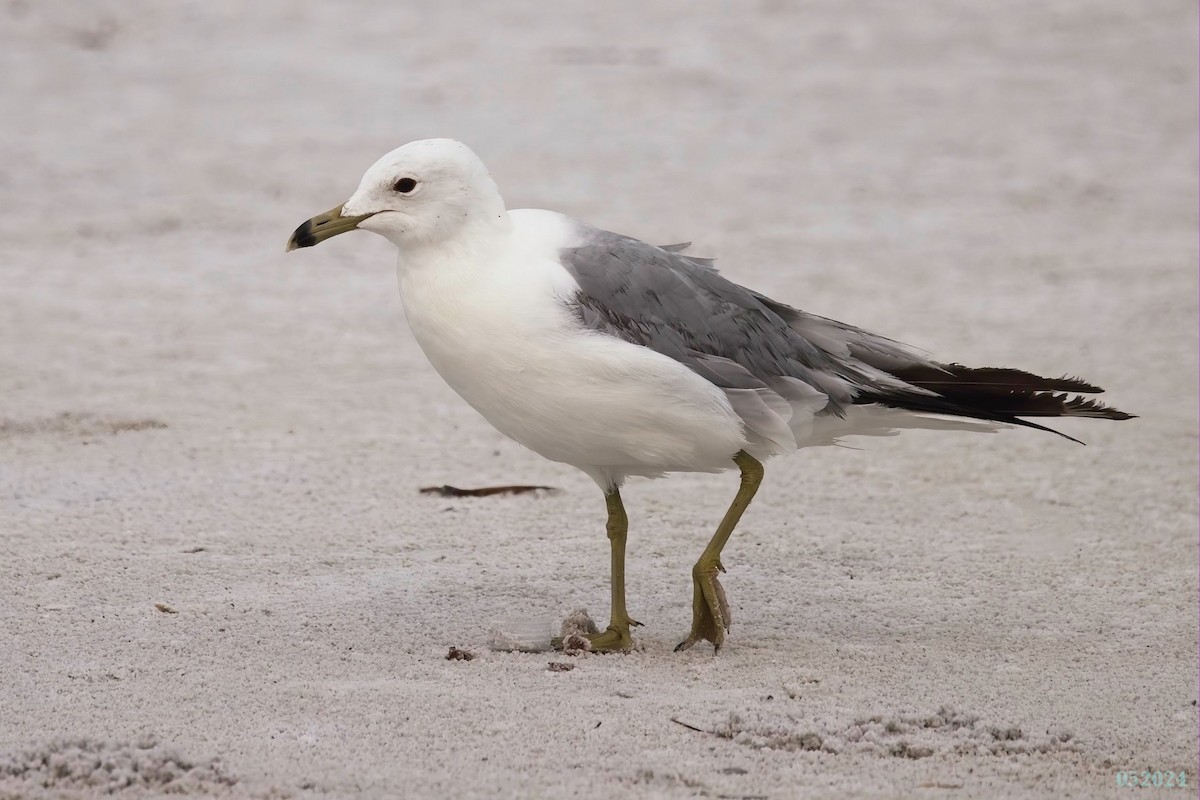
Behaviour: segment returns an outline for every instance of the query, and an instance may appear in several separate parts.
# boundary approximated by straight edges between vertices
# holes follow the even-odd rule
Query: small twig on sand
[[[431,494],[443,497],[485,497],[504,494],[522,494],[531,492],[544,491],[555,493],[560,491],[554,487],[535,485],[511,485],[465,489],[447,485],[436,487],[423,487],[418,490],[422,494]]]
[[[684,722],[674,717],[669,720],[681,726],[693,731],[702,733],[711,734],[712,732],[703,729]]]

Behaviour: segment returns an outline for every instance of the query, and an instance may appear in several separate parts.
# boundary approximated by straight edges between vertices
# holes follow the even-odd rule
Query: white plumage
[[[681,364],[652,350],[582,327],[569,310],[569,300],[580,288],[556,257],[560,249],[573,243],[568,219],[551,211],[511,211],[508,224],[465,230],[462,245],[450,254],[436,248],[401,253],[398,267],[401,298],[414,336],[440,376],[498,430],[548,459],[579,467],[605,486],[631,475],[657,475],[668,471],[728,469],[732,455],[747,445],[741,421],[722,391]],[[463,259],[463,248],[474,255]]]

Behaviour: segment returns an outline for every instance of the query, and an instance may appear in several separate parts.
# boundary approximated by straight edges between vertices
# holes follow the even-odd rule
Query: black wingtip
[[[1011,418],[1003,421],[1009,424],[1013,424],[1054,434],[1082,446],[1087,446],[1085,442],[1055,429],[1022,419],[1018,418]]]

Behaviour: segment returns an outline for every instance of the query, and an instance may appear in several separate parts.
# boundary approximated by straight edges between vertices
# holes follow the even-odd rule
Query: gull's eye
[[[417,187],[417,181],[414,179],[409,177],[405,177],[398,180],[393,187],[396,192],[404,194],[410,193]]]

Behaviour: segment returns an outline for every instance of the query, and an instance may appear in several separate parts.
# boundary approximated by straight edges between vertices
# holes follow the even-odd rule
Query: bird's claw
[[[675,651],[680,652],[687,650],[700,641],[710,641],[714,646],[714,652],[720,650],[731,621],[731,614],[725,592],[717,577],[718,571],[724,572],[724,568],[719,561],[714,565],[707,567],[698,563],[693,570],[694,591],[693,608],[693,621],[688,637],[676,646]]]
[[[640,622],[630,619],[623,622],[612,622],[605,631],[592,634],[584,634],[590,645],[590,649],[594,652],[627,652],[634,649],[634,644],[630,631],[630,627],[642,626]]]

